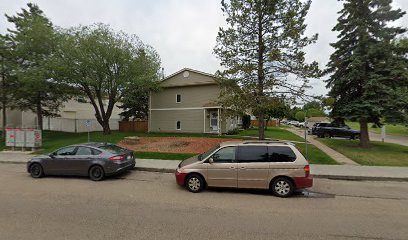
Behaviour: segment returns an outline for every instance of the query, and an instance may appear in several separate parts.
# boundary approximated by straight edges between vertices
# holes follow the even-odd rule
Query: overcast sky
[[[213,74],[220,67],[219,62],[212,52],[219,27],[225,25],[225,19],[222,14],[220,0],[214,0],[131,0],[37,0],[32,2],[36,3],[52,21],[55,26],[70,27],[81,25],[87,25],[97,22],[106,23],[116,30],[122,30],[130,34],[136,34],[144,42],[154,47],[160,55],[165,74],[169,75],[185,67],[191,68]],[[328,44],[336,40],[336,33],[330,31],[336,23],[337,13],[343,5],[336,0],[313,0],[307,19],[308,28],[306,34],[311,35],[315,33],[319,34],[318,42],[306,49],[308,61],[317,60],[321,67],[325,66],[333,49]],[[11,27],[5,18],[3,14],[13,15],[26,5],[30,1],[20,0],[0,0],[0,32],[5,34],[7,27]],[[309,92],[320,95],[326,94],[325,84],[320,80],[311,81],[312,88]],[[408,0],[394,0],[393,5],[407,12],[408,8]],[[408,15],[396,23],[408,28]]]

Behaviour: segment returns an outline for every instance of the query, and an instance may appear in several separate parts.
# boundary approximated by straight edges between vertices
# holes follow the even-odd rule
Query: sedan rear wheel
[[[188,176],[185,182],[185,186],[189,192],[197,193],[203,190],[204,186],[204,181],[202,177],[198,175],[194,174]]]
[[[43,173],[43,169],[41,165],[37,163],[35,163],[30,166],[30,175],[34,178],[39,178],[43,176],[44,175]]]
[[[94,166],[90,168],[89,172],[89,176],[91,180],[95,181],[99,181],[103,179],[105,175],[103,168],[100,166]]]
[[[294,186],[292,182],[289,179],[285,178],[277,178],[272,184],[271,188],[274,195],[280,197],[286,197],[291,196],[294,190]]]

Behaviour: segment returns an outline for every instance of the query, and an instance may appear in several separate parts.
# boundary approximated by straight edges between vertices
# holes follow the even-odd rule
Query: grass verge
[[[37,154],[43,154],[52,152],[62,147],[69,145],[87,142],[87,133],[71,133],[48,131],[43,131],[43,147],[34,153]],[[225,137],[229,138],[233,137],[240,138],[240,136],[221,136],[202,134],[172,133],[146,133],[130,132],[126,133],[117,131],[113,131],[111,135],[105,135],[101,132],[91,132],[90,135],[91,142],[107,142],[116,144],[125,137],[130,136],[147,136],[151,137],[158,136],[162,137],[169,136],[211,137]],[[136,158],[149,159],[178,160],[183,160],[195,155],[197,154],[177,153],[147,152],[135,152]],[[334,160],[313,145],[309,145],[308,152],[310,163],[315,164],[337,164]],[[270,127],[266,132],[266,137],[277,139],[293,141],[301,141],[303,139],[288,131],[283,129]],[[250,129],[241,132],[241,136],[257,136],[257,129]],[[299,150],[304,154],[304,144],[296,144]],[[5,144],[0,142],[0,143],[0,150]]]
[[[408,167],[408,147],[396,144],[389,143],[375,142],[370,143],[371,147],[366,149],[358,147],[359,141],[357,140],[327,139],[319,139],[319,141],[323,143],[346,156],[356,162],[363,165],[374,166],[401,166]]]
[[[308,153],[306,157],[305,144],[297,143],[295,145],[304,156],[308,159],[310,164],[321,164],[334,165],[338,164],[337,162],[325,153],[313,145],[309,144],[308,145]]]
[[[295,134],[284,129],[276,127],[268,127],[268,128],[265,132],[265,137],[268,138],[281,140],[296,141],[303,141],[305,140]],[[239,136],[258,136],[258,128],[251,128],[253,129],[248,129],[240,132]]]
[[[385,126],[386,130],[386,134],[394,135],[407,136],[408,136],[408,127],[403,125],[395,124],[397,125],[386,124]],[[357,122],[346,122],[346,123],[349,127],[353,129],[360,130],[360,124]],[[369,124],[369,131],[375,133],[380,134],[381,132],[381,128],[375,127],[373,129],[372,124]]]
[[[181,153],[172,153],[154,152],[135,152],[135,156],[136,158],[147,159],[151,159],[170,160],[184,160],[193,156],[197,155],[199,154]]]

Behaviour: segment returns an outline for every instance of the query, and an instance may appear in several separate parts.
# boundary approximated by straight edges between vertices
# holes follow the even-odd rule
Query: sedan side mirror
[[[54,153],[49,153],[48,156],[52,158],[54,158],[55,154],[54,156]]]
[[[214,160],[211,156],[208,160],[210,164],[214,163]]]

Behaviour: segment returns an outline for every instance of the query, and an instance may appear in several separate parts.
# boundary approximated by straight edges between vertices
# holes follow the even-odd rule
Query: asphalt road
[[[197,194],[190,193],[176,185],[173,174],[141,172],[135,171],[100,182],[93,182],[85,178],[48,177],[40,179],[33,179],[25,172],[24,165],[10,164],[0,164],[0,240],[37,239],[217,239],[408,239],[408,184],[396,182],[369,182],[341,181],[317,179],[312,193],[302,193],[287,199],[276,198],[263,191],[213,189]]]

